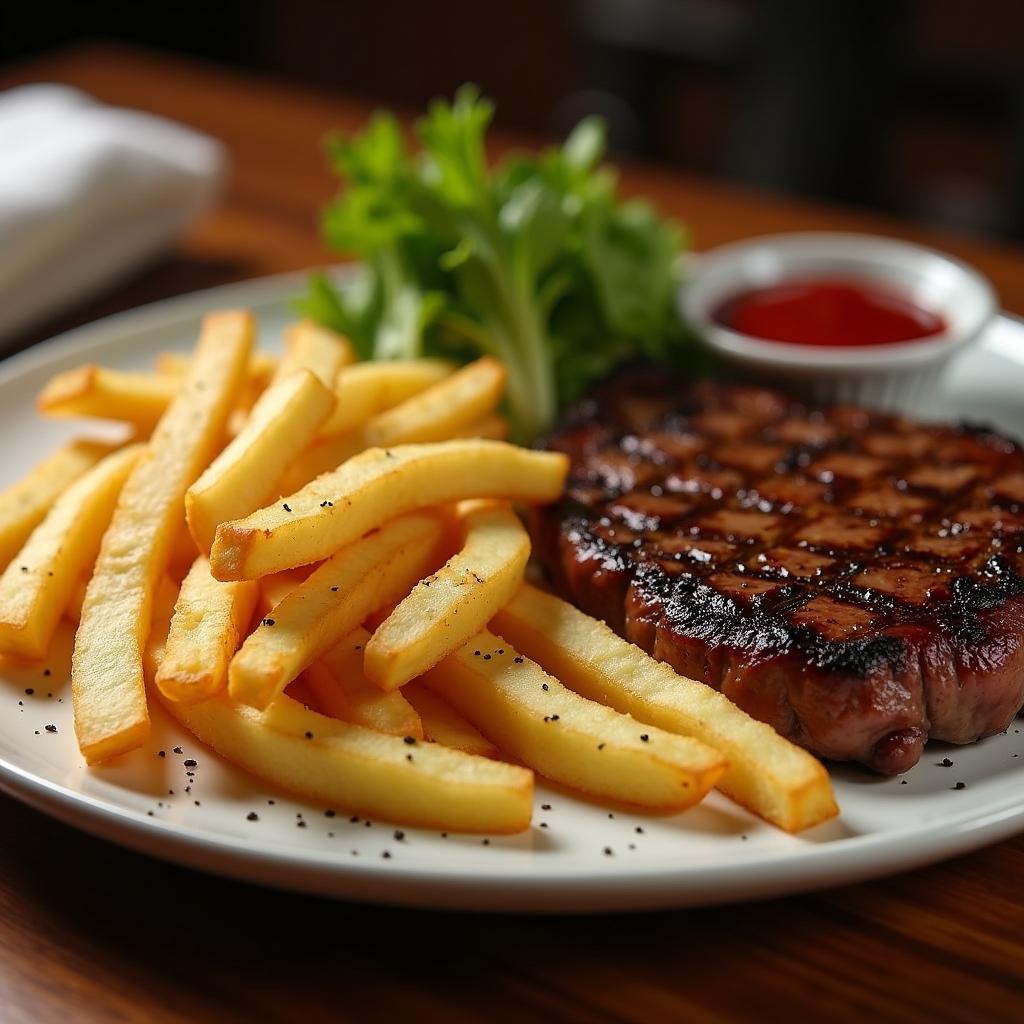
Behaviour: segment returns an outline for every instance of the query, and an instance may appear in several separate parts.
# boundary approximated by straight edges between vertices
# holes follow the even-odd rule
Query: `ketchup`
[[[925,339],[945,331],[946,323],[943,317],[919,306],[899,294],[872,283],[828,278],[805,278],[744,292],[726,301],[715,313],[716,321],[726,327],[749,336],[793,344],[836,347],[881,345]]]

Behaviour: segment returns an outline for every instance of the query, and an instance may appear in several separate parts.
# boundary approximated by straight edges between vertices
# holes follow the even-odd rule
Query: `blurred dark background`
[[[216,3],[0,4],[0,60],[9,61],[85,39],[110,38],[230,64],[412,107],[472,79],[497,101],[500,121],[530,130],[559,133],[585,113],[600,112],[610,121],[615,150],[756,186],[887,210],[968,231],[1024,240],[1024,2],[1020,0],[520,0],[503,4],[473,0],[222,0]]]

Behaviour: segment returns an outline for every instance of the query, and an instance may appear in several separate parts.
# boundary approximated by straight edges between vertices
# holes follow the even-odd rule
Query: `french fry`
[[[508,420],[500,414],[492,413],[463,428],[453,431],[451,435],[452,438],[471,438],[499,440],[503,441],[508,438],[510,426]]]
[[[249,624],[259,591],[259,584],[255,581],[220,582],[211,577],[207,558],[200,556],[195,562],[181,585],[170,626],[163,658],[155,677],[155,684],[167,699],[182,702],[195,702],[212,696],[226,686],[228,666]]]
[[[341,547],[395,517],[422,508],[474,497],[501,498],[529,503],[550,502],[560,495],[568,467],[568,458],[562,453],[530,451],[497,441],[459,440],[445,442],[368,450],[331,473],[323,475],[289,497],[237,521],[218,526],[210,558],[214,575],[222,580],[253,578],[327,558]]]
[[[285,336],[285,352],[276,370],[275,380],[280,381],[300,370],[310,370],[324,386],[332,392],[340,370],[355,361],[355,354],[349,341],[337,333],[308,320],[304,320],[287,328]]]
[[[453,433],[493,412],[500,399],[508,373],[501,363],[490,357],[483,357],[457,371],[435,385],[395,407],[372,418],[364,427],[364,445],[369,447],[445,440]]]
[[[408,744],[402,739],[322,716],[283,695],[274,702],[274,727],[269,726],[260,712],[222,694],[201,703],[185,705],[164,701],[169,714],[224,758],[260,778],[315,803],[335,807],[374,819],[454,832],[515,833],[528,828],[532,811],[533,775],[527,769],[427,743]]]
[[[365,648],[364,668],[367,678],[385,691],[395,690],[433,667],[480,631],[519,588],[530,553],[530,538],[511,507],[475,502],[461,516],[465,532],[463,547],[437,572],[422,580],[373,634]]]
[[[404,687],[401,692],[419,716],[425,736],[428,740],[475,755],[491,758],[500,756],[497,747],[483,736],[479,731],[429,688],[417,683]]]
[[[829,819],[837,813],[828,774],[816,758],[778,735],[771,727],[752,718],[724,696],[708,686],[680,676],[616,634],[604,624],[555,597],[526,584],[494,620],[492,629],[578,692],[647,723],[675,733],[692,736],[723,752],[730,765],[716,785],[740,804],[786,831],[796,832]]]
[[[310,575],[311,571],[306,566],[298,569],[292,569],[261,578],[259,582],[259,597],[257,605],[261,618],[269,614],[290,593]]]
[[[437,565],[439,544],[444,534],[444,522],[438,515],[418,514],[398,519],[349,545],[324,563],[284,598],[247,638],[232,661],[228,672],[231,697],[263,710],[294,678],[355,628],[375,609],[409,591],[417,581]]]
[[[209,553],[218,524],[247,515],[275,496],[279,479],[290,460],[305,447],[333,406],[333,392],[324,386],[312,370],[300,368],[274,382],[259,398],[241,431],[204,471],[185,495],[186,519],[193,538],[201,551]]]
[[[0,568],[5,567],[23,545],[35,528],[41,523],[60,494],[77,479],[114,450],[115,446],[93,441],[77,440],[64,445],[35,467],[23,478],[0,493]]]
[[[171,377],[157,374],[116,370],[89,364],[60,373],[51,378],[37,398],[37,408],[43,415],[53,418],[93,417],[130,423],[145,436],[151,432],[179,390],[180,382]]]
[[[429,359],[394,361],[373,361],[355,364],[344,368],[335,381],[336,408],[320,428],[321,437],[332,437],[355,429],[374,416],[406,401],[452,374],[454,366],[446,361]]]
[[[484,631],[425,675],[423,680],[503,751],[546,777],[589,794],[659,811],[678,811],[702,800],[727,766],[721,753],[698,741],[646,725],[572,692],[534,663],[518,654],[507,641]]]
[[[354,456],[373,447],[446,440],[464,433],[490,414],[500,398],[506,375],[503,365],[490,357],[484,357],[454,373],[406,401],[374,416],[362,425],[344,433],[323,437],[295,460],[284,479],[285,489],[297,490],[321,474],[335,469]],[[472,432],[464,436],[477,436]]]
[[[211,457],[219,441],[245,371],[254,331],[253,317],[246,312],[225,312],[206,315],[189,377],[156,428],[148,448],[124,484],[87,590],[75,645],[71,677],[76,733],[82,753],[90,765],[130,750],[143,743],[149,728],[142,663],[154,589],[166,565],[179,523],[185,491]]]
[[[260,392],[268,386],[277,369],[278,361],[274,356],[264,352],[254,351],[250,357],[245,387],[252,386]],[[158,354],[155,360],[155,368],[157,373],[175,376],[183,380],[190,370],[192,357],[189,353],[170,351],[166,351]]]
[[[121,488],[143,451],[143,446],[135,445],[110,454],[73,483],[60,496],[45,519],[36,529],[0,578],[0,652],[28,658],[43,658],[80,578],[93,567],[103,534],[109,524]]]
[[[236,405],[229,419],[227,435],[232,438],[241,431],[253,405],[269,384],[278,367],[278,360],[269,354],[256,351],[251,354],[245,381],[240,389]],[[182,379],[187,375],[191,362],[191,356],[185,353],[175,352],[160,352],[156,358],[155,367],[157,373]]]
[[[424,735],[423,726],[417,713],[401,692],[385,693],[367,679],[363,671],[363,652],[371,634],[359,627],[307,668],[304,675],[321,711],[333,717],[385,733],[422,739]]]
[[[154,686],[154,691],[171,717],[230,762],[305,799],[337,806],[369,817],[453,831],[511,833],[527,829],[532,811],[533,774],[520,767],[492,761],[497,771],[468,754],[454,758],[437,744],[411,747],[404,737],[387,736],[361,727],[333,721],[282,694],[264,714],[231,700],[223,693],[199,703],[186,704],[170,701]],[[164,576],[154,598],[153,618],[145,655],[146,677],[150,685],[166,657],[165,649],[177,588]]]

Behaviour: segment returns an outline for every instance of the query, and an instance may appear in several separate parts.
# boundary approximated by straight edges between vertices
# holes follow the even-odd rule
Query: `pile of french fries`
[[[296,795],[362,815],[452,831],[512,833],[530,826],[535,773],[590,796],[655,812],[682,811],[716,788],[778,827],[797,832],[837,813],[824,767],[709,687],[681,677],[573,606],[524,582],[531,542],[515,507],[553,501],[561,494],[567,470],[565,456],[508,445],[500,407],[506,371],[487,357],[460,369],[437,360],[357,363],[346,339],[306,321],[290,328],[279,360],[255,350],[255,320],[244,310],[208,314],[193,354],[163,354],[151,374],[85,366],[52,378],[37,400],[48,417],[98,417],[130,424],[134,438],[120,447],[78,440],[63,447],[0,497],[0,655],[18,659],[44,659],[62,616],[78,620],[71,677],[76,737],[89,765],[128,754],[147,742],[151,699],[223,758]]]

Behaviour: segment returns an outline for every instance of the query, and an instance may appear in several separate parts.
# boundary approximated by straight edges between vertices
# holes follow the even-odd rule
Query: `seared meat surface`
[[[786,736],[827,759],[859,761],[883,773],[901,773],[917,763],[928,737],[961,744],[1004,730],[1024,703],[1024,455],[1017,443],[989,430],[968,425],[925,425],[852,406],[813,411],[774,391],[703,383],[681,390],[656,377],[632,374],[577,405],[546,444],[571,455],[573,465],[563,502],[544,511],[537,525],[538,552],[565,596],[683,674],[709,683]]]

